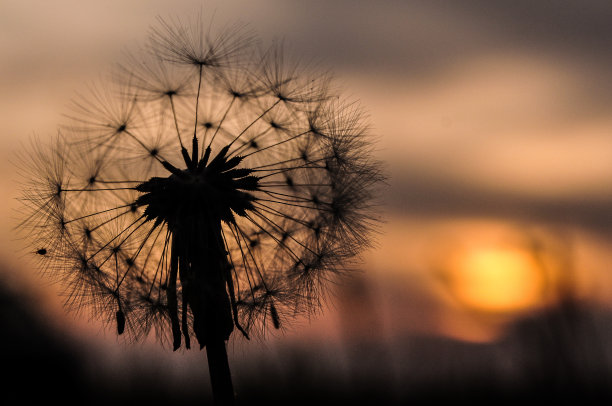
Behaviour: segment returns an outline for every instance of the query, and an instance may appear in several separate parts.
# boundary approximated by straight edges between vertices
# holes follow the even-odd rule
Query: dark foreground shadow
[[[287,347],[276,354],[282,365],[267,362],[265,355],[237,366],[234,372],[238,405],[254,405],[371,404],[376,405],[429,404],[433,401],[453,401],[462,400],[500,404],[529,400],[546,402],[571,400],[585,404],[612,401],[608,350],[611,334],[593,330],[594,326],[612,326],[612,314],[602,314],[596,317],[575,307],[555,309],[519,324],[507,341],[485,345],[463,343],[448,339],[407,337],[391,345],[377,341],[346,342],[341,348],[317,352],[316,347]],[[131,365],[127,385],[114,385],[108,370],[97,373],[85,348],[64,332],[55,330],[37,311],[37,305],[19,289],[0,282],[0,361],[3,371],[1,404],[116,405],[183,405],[210,404],[211,399],[206,379],[197,379],[181,388],[167,384],[169,374],[146,370],[146,366]],[[510,378],[502,376],[491,365],[500,362],[500,356],[513,365],[514,371]]]

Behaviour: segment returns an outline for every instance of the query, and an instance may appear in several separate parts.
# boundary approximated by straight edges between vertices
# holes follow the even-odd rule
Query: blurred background
[[[142,44],[157,16],[214,15],[215,22],[246,22],[266,42],[281,37],[292,55],[333,71],[346,96],[360,101],[370,115],[372,132],[378,138],[377,151],[390,177],[379,209],[385,218],[375,247],[364,254],[360,274],[338,289],[326,312],[311,320],[301,320],[282,334],[276,332],[260,342],[230,342],[230,359],[240,404],[336,399],[350,401],[370,398],[391,404],[414,400],[469,398],[513,399],[537,395],[545,399],[576,396],[583,400],[609,396],[612,376],[612,61],[612,3],[606,0],[420,1],[310,0],[207,1],[111,0],[96,3],[73,0],[39,1],[0,0],[0,208],[0,363],[12,371],[0,396],[21,401],[44,395],[64,403],[136,403],[161,404],[211,400],[204,352],[174,352],[154,342],[128,344],[86,317],[64,311],[59,287],[40,277],[25,244],[13,236],[18,214],[19,175],[12,157],[26,149],[32,136],[51,137],[74,94],[107,73],[126,53]]]

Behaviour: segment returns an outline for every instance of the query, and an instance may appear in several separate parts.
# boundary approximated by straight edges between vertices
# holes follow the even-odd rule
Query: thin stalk
[[[231,376],[227,354],[226,345],[223,339],[218,338],[207,343],[206,348],[213,397],[213,401],[216,406],[233,406],[235,403],[233,386]]]

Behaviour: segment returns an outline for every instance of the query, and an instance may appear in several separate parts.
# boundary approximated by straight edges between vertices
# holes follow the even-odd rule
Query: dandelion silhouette
[[[234,26],[214,35],[199,22],[189,25],[162,19],[152,31],[146,55],[121,66],[112,83],[93,89],[90,95],[76,99],[69,121],[49,148],[35,142],[27,159],[28,181],[23,194],[25,209],[23,226],[44,269],[66,288],[67,307],[76,310],[89,309],[93,315],[115,324],[117,332],[138,339],[154,331],[162,342],[170,341],[174,349],[190,348],[195,338],[201,349],[206,346],[214,398],[219,404],[233,403],[233,392],[225,344],[235,328],[245,337],[265,331],[267,325],[278,329],[295,316],[318,311],[325,300],[328,286],[349,270],[350,261],[368,244],[368,230],[377,222],[371,208],[373,188],[382,178],[377,163],[373,160],[362,111],[352,103],[345,103],[332,90],[328,76],[313,76],[286,62],[278,45],[262,51],[244,30]]]

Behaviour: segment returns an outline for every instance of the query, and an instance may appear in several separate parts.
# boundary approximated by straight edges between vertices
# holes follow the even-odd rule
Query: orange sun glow
[[[538,305],[542,298],[542,281],[541,274],[531,255],[519,249],[507,248],[473,249],[460,255],[454,262],[451,287],[456,298],[464,305],[476,310],[491,312],[510,312],[526,310]]]

